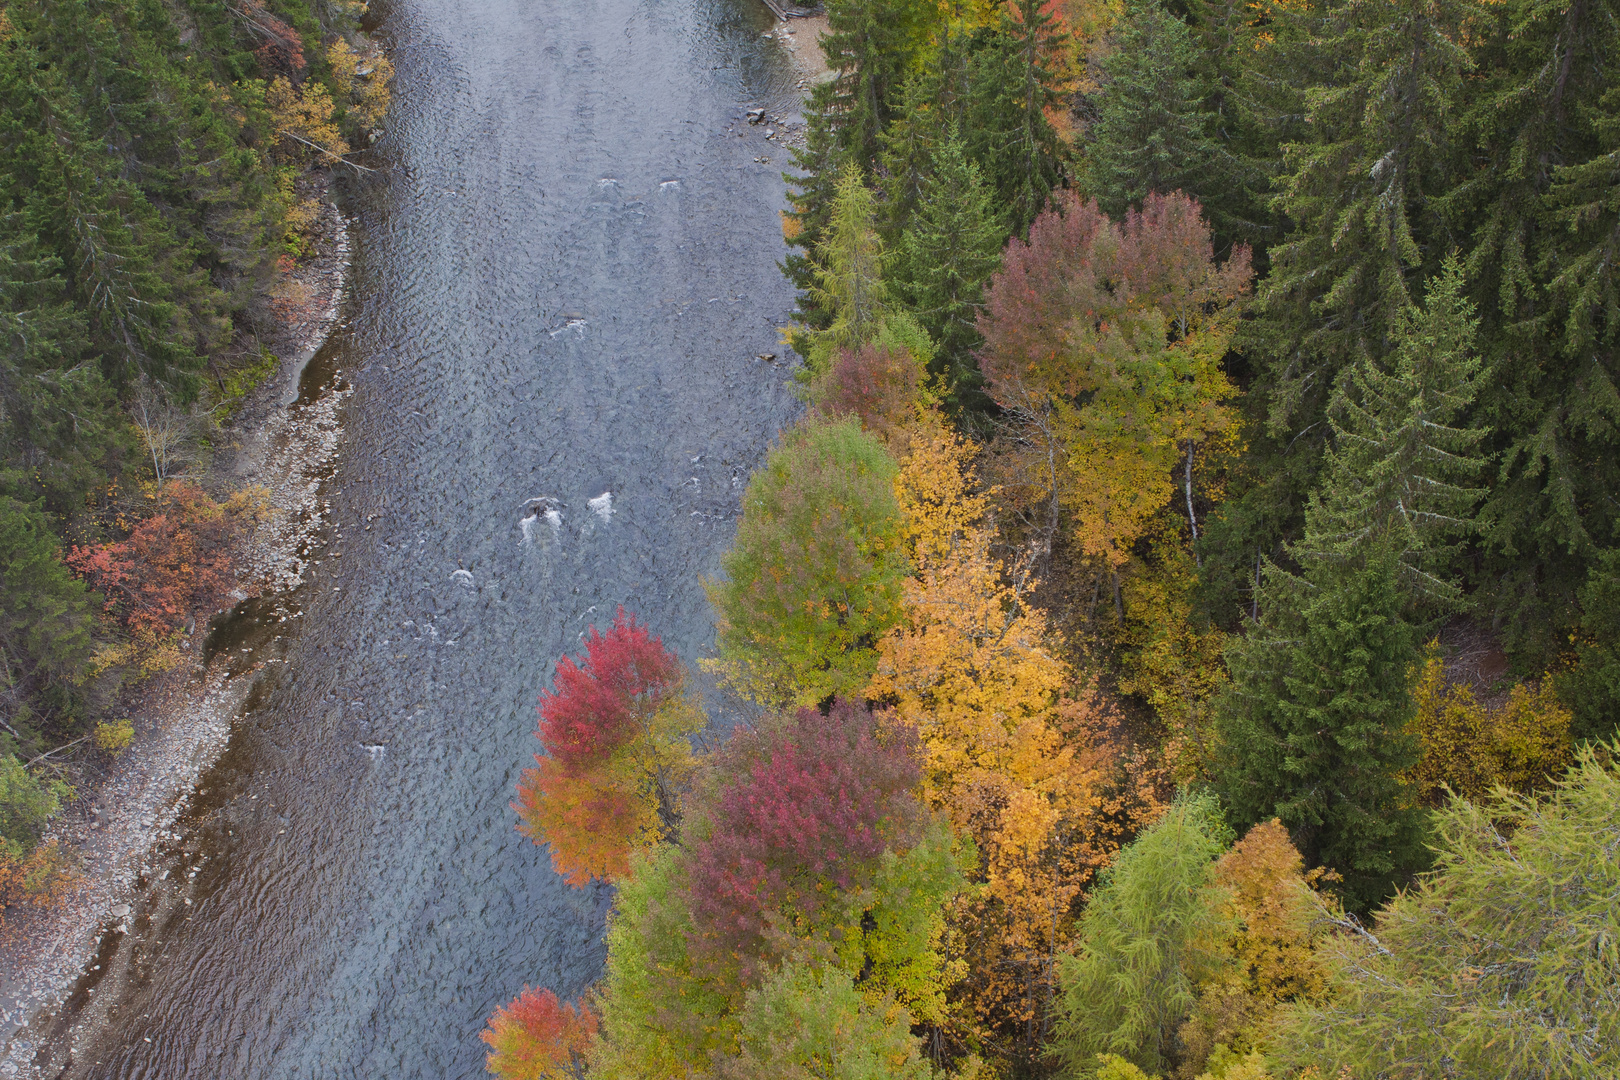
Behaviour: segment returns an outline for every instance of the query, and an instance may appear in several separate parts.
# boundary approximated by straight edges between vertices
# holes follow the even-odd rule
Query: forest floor
[[[148,680],[129,700],[136,737],[97,784],[83,786],[79,796],[46,834],[70,853],[76,865],[71,886],[55,907],[12,909],[0,941],[0,1077],[18,1076],[34,1056],[32,1033],[41,1029],[92,965],[108,937],[130,931],[136,890],[153,870],[160,843],[180,839],[174,824],[188,804],[199,777],[222,753],[264,662],[232,666],[227,656],[203,657],[203,632],[184,641],[189,659],[178,668]],[[276,335],[262,341],[281,361],[276,374],[252,391],[217,435],[214,459],[200,482],[217,495],[256,484],[268,489],[272,514],[249,541],[241,598],[291,590],[302,581],[301,549],[323,522],[318,487],[332,469],[340,437],[339,414],[348,391],[336,389],[308,402],[299,401],[300,375],[337,323],[348,276],[350,245],[348,223],[329,198],[324,179],[315,182],[323,209],[314,229],[315,252],[278,285],[270,302],[283,318]]]

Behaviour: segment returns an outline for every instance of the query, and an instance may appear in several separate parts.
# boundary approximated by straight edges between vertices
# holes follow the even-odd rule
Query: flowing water
[[[383,152],[387,173],[358,195],[354,294],[345,326],[305,372],[305,396],[351,385],[341,462],[326,488],[331,524],[305,587],[246,606],[215,646],[269,664],[223,759],[208,773],[128,938],[109,936],[100,965],[77,989],[39,1059],[53,1076],[149,1078],[480,1077],[484,1018],[527,983],[573,996],[600,974],[606,889],[571,890],[550,869],[546,854],[513,831],[512,786],[534,750],[534,704],[556,657],[621,604],[643,616],[688,661],[710,649],[713,623],[700,585],[732,538],[742,482],[795,409],[776,339],[793,299],[778,270],[785,151],[742,120],[752,104],[790,110],[793,80],[758,0],[395,0],[381,22],[399,74]]]

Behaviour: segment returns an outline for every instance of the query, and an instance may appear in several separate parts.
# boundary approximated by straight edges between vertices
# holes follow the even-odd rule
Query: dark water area
[[[394,0],[380,24],[398,71],[380,178],[355,195],[357,270],[346,325],[306,372],[305,395],[351,384],[341,462],[326,487],[331,523],[321,561],[299,592],[249,605],[214,646],[246,661],[271,659],[223,758],[204,778],[177,840],[141,901],[135,933],[104,948],[105,974],[80,986],[43,1053],[53,1075],[104,1078],[482,1077],[484,1018],[528,982],[572,997],[599,975],[607,889],[572,890],[551,871],[546,853],[515,833],[511,789],[534,750],[534,705],[556,658],[622,604],[640,614],[689,662],[712,648],[712,618],[700,585],[732,538],[742,483],[796,409],[784,366],[755,358],[773,352],[793,298],[776,268],[786,152],[741,121],[748,106],[791,110],[793,80],[758,0]]]

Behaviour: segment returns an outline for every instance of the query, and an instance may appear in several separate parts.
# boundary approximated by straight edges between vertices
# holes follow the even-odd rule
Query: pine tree
[[[1223,179],[1214,169],[1218,152],[1208,132],[1213,117],[1204,109],[1200,88],[1192,73],[1198,56],[1190,28],[1155,0],[1142,0],[1131,7],[1102,66],[1106,82],[1098,104],[1098,119],[1088,133],[1085,187],[1109,215],[1118,218],[1151,193],[1167,194],[1178,189],[1203,201],[1209,193],[1223,190]]]
[[[1005,231],[977,165],[968,159],[960,140],[953,131],[938,151],[931,174],[919,186],[918,208],[902,238],[895,272],[899,289],[921,325],[939,345],[934,372],[943,379],[950,401],[959,407],[978,399],[977,387],[982,381],[973,354],[981,340],[975,325],[985,285],[999,265]]]

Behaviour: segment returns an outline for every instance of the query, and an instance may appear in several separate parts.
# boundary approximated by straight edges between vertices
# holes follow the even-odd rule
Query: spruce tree
[[[1310,138],[1288,147],[1277,207],[1295,224],[1287,240],[1271,251],[1272,273],[1259,292],[1259,315],[1249,344],[1263,353],[1268,367],[1263,383],[1272,430],[1289,438],[1320,426],[1339,373],[1360,358],[1381,355],[1389,345],[1393,319],[1417,297],[1416,283],[1435,272],[1454,239],[1434,202],[1454,181],[1450,167],[1451,139],[1466,74],[1474,67],[1460,31],[1468,8],[1459,0],[1407,0],[1367,5],[1346,0],[1333,6],[1312,45],[1318,84],[1306,94]],[[1303,453],[1321,443],[1303,439]]]
[[[1411,713],[1410,680],[1433,615],[1457,608],[1461,592],[1444,571],[1453,539],[1468,532],[1478,491],[1462,485],[1483,465],[1475,448],[1485,432],[1458,424],[1473,398],[1479,362],[1473,351],[1475,321],[1458,260],[1451,258],[1431,286],[1425,308],[1403,308],[1392,321],[1398,341],[1387,363],[1361,360],[1343,376],[1331,407],[1334,438],[1318,489],[1306,507],[1304,539],[1288,549],[1300,572],[1267,565],[1258,595],[1259,624],[1228,648],[1232,682],[1216,708],[1220,752],[1216,779],[1239,828],[1276,816],[1290,829],[1306,857],[1343,873],[1346,900],[1361,909],[1380,901],[1392,885],[1422,866],[1421,819],[1400,774],[1417,762],[1417,746],[1407,728]]]
[[[1620,509],[1612,495],[1620,486],[1620,278],[1616,255],[1620,232],[1620,3],[1602,0],[1559,6],[1512,0],[1482,8],[1473,26],[1480,71],[1460,120],[1459,166],[1470,178],[1444,204],[1445,213],[1469,233],[1468,271],[1481,314],[1487,379],[1480,389],[1481,412],[1494,431],[1488,446],[1498,465],[1481,512],[1483,549],[1478,576],[1479,593],[1509,647],[1533,663],[1547,663],[1575,628],[1575,595],[1601,551],[1620,543]]]
[[[0,419],[0,492],[30,501],[43,495],[50,510],[65,517],[84,505],[85,496],[116,468],[118,453],[126,439],[115,400],[92,357],[87,355],[88,333],[85,317],[72,305],[58,258],[41,254],[18,213],[0,214]]]
[[[1102,67],[1105,83],[1098,104],[1098,119],[1090,130],[1084,179],[1088,192],[1116,219],[1149,194],[1180,190],[1201,200],[1224,188],[1222,178],[1214,172],[1217,150],[1208,132],[1212,117],[1204,109],[1199,85],[1192,74],[1198,54],[1189,27],[1155,0],[1141,0],[1130,7]]]
[[[1217,701],[1215,783],[1238,830],[1272,817],[1280,819],[1307,860],[1341,873],[1345,901],[1362,911],[1382,900],[1396,883],[1423,867],[1422,818],[1400,775],[1418,761],[1418,747],[1407,730],[1412,710],[1408,680],[1422,652],[1419,632],[1405,617],[1406,597],[1400,584],[1399,560],[1388,542],[1368,547],[1358,567],[1323,559],[1309,561],[1300,577],[1268,565],[1259,593],[1262,622],[1229,645],[1226,657],[1233,681]]]
[[[1040,0],[1011,0],[994,25],[980,29],[973,37],[961,110],[960,129],[970,158],[977,163],[997,195],[998,203],[1007,209],[1013,231],[1022,233],[1045,205],[1049,194],[1063,176],[1067,151],[1045,114],[1059,99],[1058,59],[1067,39]]]
[[[962,144],[953,131],[935,155],[933,170],[920,184],[917,210],[901,240],[896,268],[899,290],[921,325],[939,346],[934,373],[943,379],[949,397],[958,407],[978,400],[977,388],[982,381],[973,354],[980,342],[976,320],[986,282],[999,266],[1005,230],[977,166],[968,159]]]
[[[1387,361],[1360,360],[1345,374],[1329,408],[1333,442],[1326,455],[1322,484],[1306,509],[1307,539],[1293,552],[1300,559],[1331,559],[1362,566],[1368,547],[1388,542],[1397,556],[1401,581],[1420,602],[1413,611],[1455,610],[1461,604],[1461,590],[1444,571],[1461,538],[1475,531],[1473,511],[1484,489],[1466,485],[1481,474],[1485,462],[1477,450],[1486,430],[1458,425],[1473,402],[1480,363],[1475,348],[1477,323],[1458,259],[1453,255],[1429,287],[1424,309],[1409,307],[1396,314],[1392,330],[1398,343]]]

